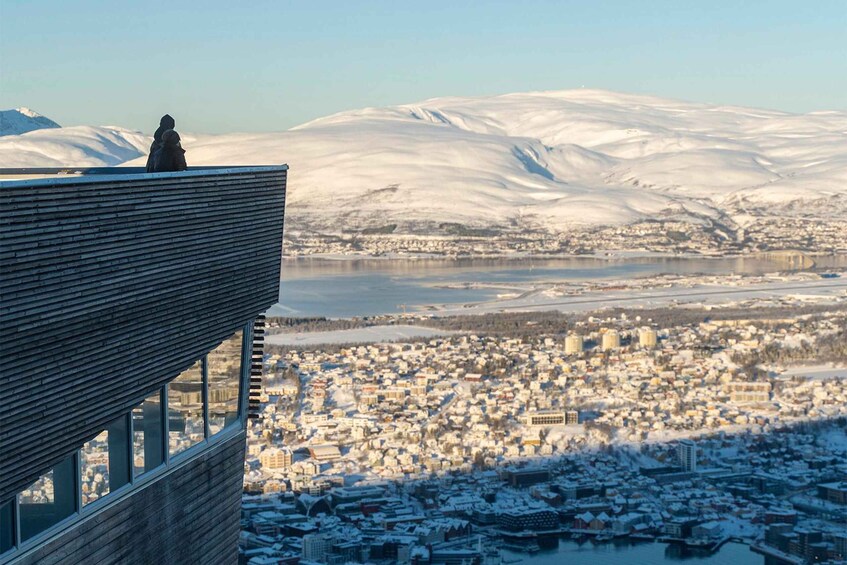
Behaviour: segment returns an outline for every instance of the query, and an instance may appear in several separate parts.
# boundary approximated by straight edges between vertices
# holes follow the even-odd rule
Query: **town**
[[[783,300],[793,316],[753,298],[707,315],[690,308],[669,308],[660,312],[591,312],[562,321],[522,319],[522,331],[448,331],[436,337],[390,343],[324,346],[307,349],[266,345],[259,416],[249,424],[240,552],[243,562],[255,565],[292,562],[503,563],[510,551],[527,555],[565,539],[654,543],[709,553],[728,543],[742,543],[771,563],[836,562],[847,558],[847,294],[815,307]]]
[[[645,221],[616,226],[575,226],[559,233],[528,229],[516,231],[507,229],[475,228],[454,224],[431,226],[421,232],[399,233],[394,225],[356,231],[333,233],[295,225],[287,229],[285,252],[288,257],[315,255],[355,255],[378,256],[401,254],[453,257],[511,256],[515,254],[528,254],[544,256],[596,254],[610,250],[700,254],[706,256],[721,256],[779,251],[813,251],[817,253],[844,253],[847,249],[847,221],[835,219],[795,218],[768,218],[762,217],[745,227],[712,224],[708,227],[685,222],[668,220]]]

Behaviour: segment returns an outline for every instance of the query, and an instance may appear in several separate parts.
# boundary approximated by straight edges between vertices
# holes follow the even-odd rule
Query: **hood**
[[[164,131],[162,135],[162,141],[164,145],[169,146],[177,146],[180,141],[180,136],[174,129],[169,129]]]
[[[166,114],[160,119],[160,125],[154,134],[154,141],[161,141],[163,133],[168,130],[172,130],[175,125],[175,121],[170,115]]]

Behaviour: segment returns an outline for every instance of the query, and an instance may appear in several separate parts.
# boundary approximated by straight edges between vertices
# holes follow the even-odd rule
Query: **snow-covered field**
[[[152,139],[138,132],[112,127],[99,127],[80,126],[66,128],[42,129],[21,135],[9,135],[0,137],[0,167],[55,167],[76,166],[85,167],[116,166],[133,159],[142,158],[146,165],[146,154]]]
[[[778,374],[780,378],[788,378],[796,376],[800,376],[813,379],[842,378],[847,378],[847,366],[836,366],[824,364],[825,365],[809,365],[792,367]]]
[[[747,285],[733,288],[722,285],[697,284],[689,288],[650,289],[640,290],[590,291],[572,296],[552,295],[545,291],[531,292],[513,300],[509,298],[463,305],[429,305],[422,308],[429,314],[443,316],[508,311],[537,311],[588,312],[606,307],[625,307],[648,308],[675,305],[696,305],[713,306],[757,298],[791,297],[812,302],[822,300],[831,300],[847,295],[847,282],[840,280],[806,280],[794,282],[774,282]]]
[[[621,223],[646,218],[677,218],[704,223],[729,211],[741,223],[748,213],[807,213],[836,216],[847,211],[847,112],[823,111],[800,115],[776,111],[675,101],[647,96],[584,89],[469,98],[437,98],[413,104],[342,112],[279,133],[207,135],[182,135],[189,165],[288,163],[291,167],[289,205],[297,220],[319,226],[374,227],[397,223],[399,231],[412,231],[447,222],[509,228],[546,228],[553,232],[580,225]],[[0,136],[0,166],[142,165],[149,138],[124,129],[74,127]]]

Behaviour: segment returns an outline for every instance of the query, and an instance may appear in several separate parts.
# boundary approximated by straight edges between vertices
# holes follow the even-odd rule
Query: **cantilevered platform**
[[[121,417],[270,307],[278,300],[287,165],[260,167],[201,167],[182,172],[149,174],[138,168],[0,169],[0,415],[0,507],[103,430],[109,422]]]

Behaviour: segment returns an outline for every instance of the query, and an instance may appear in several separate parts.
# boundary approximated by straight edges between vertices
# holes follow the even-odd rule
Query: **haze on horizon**
[[[201,3],[146,2],[143,6],[93,1],[72,4],[51,0],[40,2],[4,2],[0,8],[0,108],[29,107],[65,126],[114,124],[150,132],[164,111],[179,117],[179,127],[196,132],[279,131],[325,115],[356,108],[407,103],[439,96],[472,96],[585,87],[646,94],[676,99],[800,112],[847,109],[847,5],[838,0],[811,3],[783,0],[755,6],[726,1],[682,4],[668,0],[640,4],[618,1],[594,5],[582,2],[487,3],[484,10],[469,3],[443,2],[401,6],[385,2],[304,4],[259,1],[244,7],[217,0]]]

